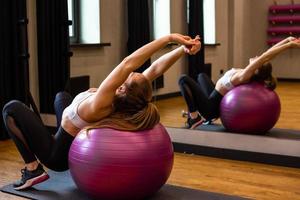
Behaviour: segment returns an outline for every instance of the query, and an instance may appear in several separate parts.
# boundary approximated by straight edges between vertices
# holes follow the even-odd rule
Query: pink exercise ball
[[[166,182],[171,172],[173,164],[173,147],[169,136],[165,128],[161,124],[157,124],[153,129],[133,132],[127,131],[122,131],[106,128],[92,129],[87,132],[83,131],[78,134],[72,144],[69,153],[69,166],[71,175],[78,188],[89,196],[96,199],[142,199],[152,195],[160,189]]]
[[[263,83],[255,82],[250,83],[241,85],[234,88],[227,93],[223,98],[220,105],[220,116],[222,123],[227,130],[231,132],[245,133],[254,134],[264,134],[268,131],[275,125],[279,118],[281,109],[280,100],[277,94],[273,91],[265,87]]]

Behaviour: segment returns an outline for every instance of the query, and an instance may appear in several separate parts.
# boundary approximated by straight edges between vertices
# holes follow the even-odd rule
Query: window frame
[[[73,36],[71,36],[69,35],[71,45],[72,44],[80,43],[79,42],[79,1],[77,0],[69,0],[72,1],[72,9],[71,7],[73,19],[68,19],[73,22],[72,23],[71,27],[73,31]]]
[[[81,18],[81,12],[80,4],[85,0],[69,0],[72,1],[72,6],[71,11],[72,9],[73,20],[68,19],[73,22],[72,23],[73,36],[72,35],[71,37],[69,33],[70,45],[73,46],[110,46],[110,43],[101,43],[101,34],[99,37],[99,41],[98,41],[94,43],[84,42],[82,41],[83,37],[81,35],[82,30],[80,29],[82,28],[80,24]],[[101,28],[100,22],[101,24],[100,11],[100,6],[101,0],[99,0],[99,34],[101,33],[100,26]]]
[[[149,11],[150,17],[149,16],[150,22],[150,35],[152,40],[158,39],[159,38],[155,38],[155,15],[154,10],[155,12],[155,1],[157,0],[150,0],[150,4],[149,8],[150,12]],[[168,0],[169,2],[169,17],[168,15],[169,21],[169,28],[168,33],[165,34],[170,34],[171,32],[171,0]],[[162,0],[162,1],[166,1],[167,0]]]

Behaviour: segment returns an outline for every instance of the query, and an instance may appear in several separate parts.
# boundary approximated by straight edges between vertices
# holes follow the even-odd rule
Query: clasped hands
[[[291,47],[300,48],[300,38],[290,37],[288,37],[288,40],[291,46]]]
[[[175,33],[170,35],[170,40],[171,42],[175,42],[179,44],[183,45],[184,52],[190,55],[195,55],[201,48],[200,36],[198,35],[193,39],[189,36],[182,35],[177,33]]]

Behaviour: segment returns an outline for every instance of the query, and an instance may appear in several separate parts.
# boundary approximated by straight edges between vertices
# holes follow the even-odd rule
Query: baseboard
[[[160,100],[176,97],[181,96],[181,93],[179,92],[172,92],[174,93],[170,93],[159,95],[157,95],[153,96],[152,100]]]
[[[276,79],[280,82],[300,82],[300,78],[278,78]]]

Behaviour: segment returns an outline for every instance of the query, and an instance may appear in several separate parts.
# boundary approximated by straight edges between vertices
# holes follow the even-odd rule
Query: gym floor
[[[278,200],[287,199],[300,200],[300,169],[247,162],[220,159],[209,157],[183,154],[175,153],[175,160],[172,173],[168,181],[169,184],[178,185],[208,191],[234,195],[255,199]],[[278,87],[276,91],[280,97],[282,109],[280,118],[276,125],[277,128],[293,129],[300,130],[300,82],[279,82]],[[0,187],[20,178],[20,170],[23,166],[22,160],[13,143],[9,140],[5,141],[0,141]],[[184,102],[181,96],[164,100],[157,101],[156,103],[161,115],[161,121],[165,126],[180,127],[184,125],[185,119],[181,117],[181,111],[186,109]],[[0,199],[14,200],[23,199],[23,198],[5,194],[0,192]]]

